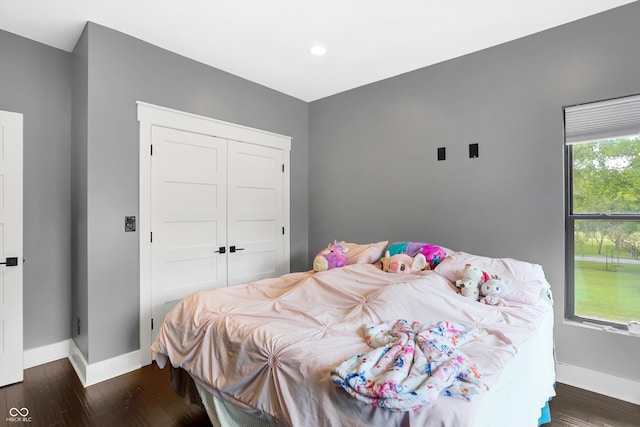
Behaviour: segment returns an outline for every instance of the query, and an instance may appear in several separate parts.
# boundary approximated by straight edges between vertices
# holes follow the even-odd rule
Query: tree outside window
[[[596,139],[587,137],[575,139],[566,146],[567,166],[566,221],[567,261],[567,294],[566,315],[569,319],[588,321],[624,328],[630,320],[640,320],[640,132],[630,136],[617,136],[615,131],[605,131],[612,136]],[[640,98],[635,114],[640,125]],[[615,117],[607,117],[607,125],[615,124]],[[572,115],[565,114],[566,123],[575,119]],[[619,131],[628,135],[628,127]],[[595,134],[599,125],[596,117]],[[615,110],[608,111],[615,116]]]

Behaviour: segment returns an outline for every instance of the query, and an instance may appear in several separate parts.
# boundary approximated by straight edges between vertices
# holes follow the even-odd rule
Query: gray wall
[[[70,337],[71,283],[70,262],[71,246],[70,237],[70,130],[71,96],[70,54],[0,30],[0,109],[24,114],[24,178],[23,197],[24,257],[27,261],[24,266],[24,347],[28,349],[65,340]]]
[[[137,233],[123,233],[123,216],[137,213],[137,127],[134,101],[140,100],[292,136],[292,271],[308,269],[310,258],[333,238],[357,241],[425,239],[462,250],[494,256],[510,256],[542,264],[555,289],[557,354],[560,361],[640,381],[632,356],[640,353],[640,343],[635,339],[563,325],[564,240],[563,235],[562,106],[640,92],[640,64],[635,41],[640,39],[640,2],[616,10],[503,45],[308,104],[94,24],[87,27],[72,55],[0,30],[0,109],[25,113],[24,145],[25,349],[73,338],[91,363],[138,349],[138,296]],[[470,142],[480,143],[480,159],[468,159],[465,151]],[[434,158],[437,146],[447,146],[448,161],[438,163]],[[76,335],[75,318],[81,317],[82,334]],[[613,348],[618,362],[604,364]]]
[[[290,136],[293,138],[291,156],[291,265],[293,271],[308,269],[308,175],[308,104],[302,101],[172,53],[100,25],[89,23],[85,30],[86,45],[78,45],[76,53],[88,55],[86,88],[88,99],[87,113],[86,204],[87,233],[86,240],[86,283],[79,277],[77,293],[83,294],[86,286],[87,302],[80,300],[77,312],[88,312],[88,348],[85,353],[88,362],[93,363],[139,349],[139,280],[138,233],[124,233],[124,215],[138,215],[138,127],[135,104],[138,100]],[[82,199],[84,189],[80,189],[74,198]]]
[[[640,339],[594,331],[563,324],[564,288],[563,134],[563,106],[640,93],[638,42],[640,35],[640,1],[615,10],[476,53],[310,103],[309,235],[310,257],[334,238],[362,242],[383,240],[424,240],[473,253],[517,258],[541,264],[554,288],[558,361],[640,381],[640,370],[627,368],[637,365]],[[469,143],[479,143],[480,158],[468,159]],[[442,146],[447,147],[447,161],[436,162],[436,149]],[[605,363],[615,352],[616,363]]]
[[[72,310],[70,319],[72,326],[72,335],[77,346],[86,357],[89,349],[88,334],[89,315],[88,310],[88,242],[87,235],[88,214],[87,209],[88,143],[88,41],[86,27],[73,50],[72,61],[72,72],[73,86],[72,90],[71,153],[71,210],[72,228],[71,232],[72,250]]]

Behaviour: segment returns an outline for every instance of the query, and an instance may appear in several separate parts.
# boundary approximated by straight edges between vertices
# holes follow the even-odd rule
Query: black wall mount
[[[479,147],[478,143],[471,143],[473,144],[469,144],[469,158],[478,158],[479,156]]]

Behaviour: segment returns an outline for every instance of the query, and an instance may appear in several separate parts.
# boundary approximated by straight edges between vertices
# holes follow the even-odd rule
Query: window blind
[[[591,142],[605,139],[609,139],[640,135],[640,95],[626,97],[568,107],[564,108],[565,118],[565,141],[568,145]]]

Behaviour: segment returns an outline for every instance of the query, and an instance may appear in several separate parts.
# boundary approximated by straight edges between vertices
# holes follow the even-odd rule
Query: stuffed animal
[[[393,273],[399,273],[408,274],[412,272],[413,258],[405,254],[396,254],[392,256],[390,255],[389,251],[385,251],[385,256],[382,260],[382,267],[383,271]]]
[[[470,282],[465,282],[467,283],[463,283],[459,286],[460,288],[460,293],[465,297],[473,299],[474,301],[478,301],[480,295],[480,291],[477,285],[473,284]]]
[[[412,273],[417,273],[421,272],[421,271],[429,268],[429,264],[425,257],[422,253],[417,253],[413,258],[413,260],[411,270]]]
[[[477,266],[469,264],[466,264],[462,272],[461,279],[456,280],[456,286],[461,288],[461,284],[466,283],[474,284],[478,287],[485,282],[491,278],[487,272],[483,271]]]
[[[330,244],[316,255],[313,262],[313,270],[317,272],[324,271],[345,266],[347,263],[347,258],[346,254],[349,250],[344,246],[344,242],[338,243],[334,240],[334,244]]]
[[[419,250],[424,256],[428,264],[428,268],[432,270],[444,259],[447,255],[444,249],[438,246],[430,244],[426,244]]]
[[[481,285],[491,278],[489,274],[483,271],[478,267],[470,264],[466,264],[463,270],[461,279],[456,280],[455,285],[459,288],[462,295],[469,297],[477,301],[479,298],[479,289]]]
[[[423,254],[428,264],[421,269],[434,269],[446,256],[446,251],[439,246],[430,244],[423,242],[398,242],[390,245],[387,249],[392,257],[397,254],[405,254],[415,259],[417,254]]]
[[[484,296],[480,299],[480,302],[490,305],[500,306],[504,306],[508,305],[507,301],[501,296],[507,293],[511,284],[511,280],[503,278],[493,277],[482,284],[480,290]]]

